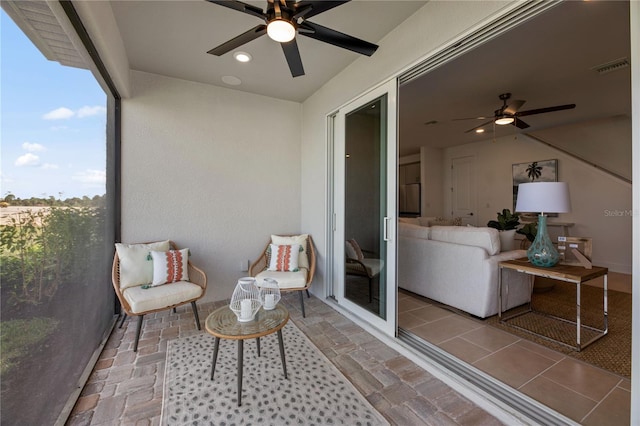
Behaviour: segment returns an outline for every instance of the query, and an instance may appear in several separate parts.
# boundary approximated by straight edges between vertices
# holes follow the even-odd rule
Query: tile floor
[[[443,309],[424,298],[401,290],[398,297],[399,311],[399,326],[440,347],[460,359],[572,419],[584,425],[628,425],[630,420],[630,380],[569,357],[485,324],[480,321]]]
[[[298,294],[286,294],[282,300],[290,311],[292,320],[382,414],[394,425],[475,425],[496,426],[502,423],[420,367],[379,340],[317,298],[305,298],[306,318],[301,317]],[[176,313],[165,311],[146,318],[137,354],[132,351],[136,320],[127,320],[122,329],[116,328],[109,339],[68,420],[66,425],[159,425],[160,421],[167,340],[204,332],[196,330],[190,307],[179,307]],[[199,305],[200,316],[203,322],[207,315],[223,303],[218,302]]]

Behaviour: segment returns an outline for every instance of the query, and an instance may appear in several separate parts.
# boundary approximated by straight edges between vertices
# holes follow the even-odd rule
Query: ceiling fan
[[[212,49],[206,53],[220,56],[265,34],[281,44],[286,59],[293,77],[304,75],[304,70],[295,37],[296,33],[327,43],[362,54],[371,56],[379,46],[306,20],[307,19],[348,2],[349,0],[334,1],[318,0],[303,0],[297,2],[293,0],[268,0],[266,11],[254,6],[235,0],[206,0],[212,3],[227,7],[259,18],[265,22],[226,42]]]
[[[455,120],[484,119],[490,119],[489,121],[465,131],[466,134],[480,129],[488,124],[493,123],[497,125],[506,125],[511,124],[521,129],[530,127],[527,123],[520,119],[520,117],[576,108],[576,104],[568,104],[535,109],[522,111],[518,111],[526,101],[522,100],[513,100],[508,103],[512,93],[504,93],[499,95],[499,99],[503,100],[503,105],[498,109],[494,111],[494,117],[477,117],[454,119]]]

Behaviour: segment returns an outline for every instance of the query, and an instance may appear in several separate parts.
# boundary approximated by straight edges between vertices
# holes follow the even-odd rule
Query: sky
[[[10,193],[21,199],[34,197],[64,199],[76,197],[103,195],[105,191],[106,149],[106,95],[89,70],[68,67],[46,59],[43,55],[22,32],[5,12],[0,11],[0,199]]]

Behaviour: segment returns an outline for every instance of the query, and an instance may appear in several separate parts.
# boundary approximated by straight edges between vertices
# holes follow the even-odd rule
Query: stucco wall
[[[174,240],[179,246],[191,248],[193,262],[207,272],[209,282],[206,300],[220,300],[230,297],[238,278],[248,273],[240,271],[242,261],[255,260],[272,233],[294,233],[300,231],[301,162],[300,158],[301,104],[140,72],[132,72],[133,97],[123,101],[122,147],[122,237],[125,242],[149,241],[168,238]]]

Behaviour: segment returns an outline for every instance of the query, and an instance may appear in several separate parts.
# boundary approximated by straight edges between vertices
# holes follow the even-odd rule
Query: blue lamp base
[[[533,265],[543,267],[551,267],[557,264],[559,260],[559,254],[552,242],[547,230],[547,217],[542,214],[538,215],[538,227],[536,237],[535,239],[527,251],[527,256],[529,260]]]

